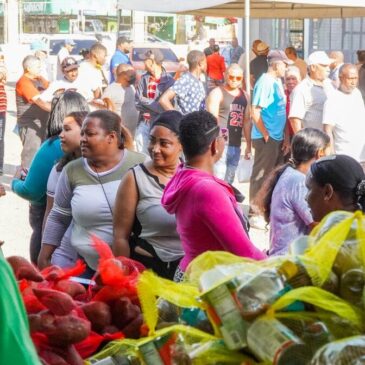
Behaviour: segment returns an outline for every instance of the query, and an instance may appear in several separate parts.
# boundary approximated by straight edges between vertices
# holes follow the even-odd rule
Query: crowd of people
[[[245,75],[245,53],[235,37],[232,41],[229,63],[220,53],[219,45],[211,38],[205,51],[193,50],[186,55],[187,69],[174,76],[165,71],[163,53],[157,49],[147,50],[140,58],[144,60],[145,72],[138,76],[128,56],[132,44],[126,37],[119,37],[110,64],[111,80],[104,75],[108,49],[96,42],[81,63],[69,54],[75,44],[67,40],[58,55],[58,77],[50,83],[42,74],[41,59],[36,55],[28,55],[23,61],[24,73],[16,84],[17,128],[22,143],[21,164],[12,181],[12,191],[30,202],[29,221],[33,231],[30,244],[30,260],[41,268],[54,264],[69,268],[81,257],[89,267],[84,278],[92,278],[97,267],[98,255],[91,243],[94,234],[110,245],[115,255],[131,257],[166,278],[181,280],[189,263],[200,254],[209,250],[221,250],[259,260],[271,255],[286,255],[294,239],[309,232],[328,212],[335,210],[365,210],[365,139],[361,132],[365,127],[365,108],[359,81],[364,66],[345,63],[342,52],[314,51],[306,61],[299,58],[295,49],[271,50],[268,44],[260,40],[253,41],[249,75]],[[244,196],[233,186],[240,159],[254,159],[249,188],[249,211],[247,216],[239,206]],[[270,249],[263,253],[248,236],[250,227],[265,229],[270,223]],[[5,126],[6,94],[0,87],[0,126]],[[0,133],[0,155],[3,150],[3,134]],[[0,86],[7,82],[4,72]],[[358,51],[360,64],[364,54]]]

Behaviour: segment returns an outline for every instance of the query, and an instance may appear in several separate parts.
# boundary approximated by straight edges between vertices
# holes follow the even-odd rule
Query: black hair
[[[97,110],[90,113],[86,116],[86,119],[92,118],[96,118],[100,120],[100,124],[101,128],[103,128],[106,133],[110,133],[115,132],[117,136],[118,144],[119,149],[124,149],[125,145],[128,141],[130,137],[127,132],[126,128],[122,128],[122,121],[120,116],[114,112],[107,110]]]
[[[89,49],[90,54],[96,54],[100,52],[104,52],[107,53],[107,49],[102,43],[98,42],[96,42],[91,46],[90,51]]]
[[[63,171],[62,170],[68,163],[77,158],[75,154],[76,153],[67,153],[60,159],[56,167],[57,172]],[[80,112],[73,112],[69,113],[66,117],[72,117],[75,121],[80,127],[81,128],[83,122],[88,113],[87,111],[82,111]]]
[[[180,123],[179,133],[180,141],[182,145],[184,154],[189,159],[204,154],[208,149],[213,140],[219,135],[219,130],[217,120],[212,114],[206,111],[198,111],[187,114],[183,117]]]
[[[357,57],[359,62],[361,63],[365,63],[365,50],[359,50],[355,53],[357,53]]]
[[[219,52],[220,49],[219,44],[218,46],[217,44],[213,46],[213,51],[215,52]]]
[[[90,50],[86,48],[82,48],[79,53],[79,55],[81,55],[84,59],[88,57],[87,56],[90,54]]]
[[[62,94],[53,98],[51,105],[51,111],[48,119],[47,126],[47,138],[55,139],[62,131],[63,121],[66,116],[72,112],[89,112],[89,107],[87,102],[85,98],[80,94],[74,91],[69,91],[67,90]]]
[[[354,210],[359,209],[365,212],[365,174],[361,165],[352,157],[345,155],[335,155],[323,158],[317,161],[312,165],[310,170],[312,180],[319,186],[323,187],[327,184],[331,185],[334,191],[344,205],[351,204],[354,206]]]
[[[291,155],[289,162],[274,169],[267,177],[254,200],[253,205],[257,207],[264,216],[265,220],[269,223],[270,219],[272,195],[276,185],[282,175],[289,166],[295,169],[301,165],[315,158],[319,150],[324,149],[329,146],[330,140],[328,135],[318,129],[310,128],[306,128],[299,131],[293,138],[291,145]]]
[[[170,111],[165,111],[158,115],[157,118],[152,121],[150,129],[151,130],[156,126],[162,126],[171,130],[174,134],[179,135],[179,128],[181,120],[183,116],[179,111],[173,110],[168,110]]]

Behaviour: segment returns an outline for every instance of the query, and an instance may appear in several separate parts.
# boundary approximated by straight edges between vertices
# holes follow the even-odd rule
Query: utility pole
[[[6,0],[4,4],[4,43],[19,43],[19,7],[23,4],[17,0]]]
[[[134,11],[132,12],[133,16],[133,40],[136,42],[142,42],[144,41],[145,29],[145,13],[140,11]]]

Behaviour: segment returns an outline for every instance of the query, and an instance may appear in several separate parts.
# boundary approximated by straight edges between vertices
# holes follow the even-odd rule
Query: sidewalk
[[[4,175],[0,177],[0,182],[4,184],[7,192],[6,196],[0,198],[0,209],[2,213],[0,221],[0,239],[6,241],[2,248],[5,256],[16,255],[20,255],[29,258],[29,243],[31,232],[28,220],[28,202],[15,195],[11,190],[10,186],[11,180],[20,161],[21,144],[18,136],[13,131],[16,121],[15,95],[13,86],[7,87],[8,103],[8,108],[5,137],[5,158]],[[267,248],[269,233],[251,228],[250,237],[254,244],[262,249]],[[245,202],[247,210],[249,184],[234,184],[246,197]],[[227,229],[229,229],[229,222],[227,222]]]
[[[5,136],[5,156],[4,175],[0,177],[0,182],[4,184],[6,189],[6,195],[0,198],[0,209],[1,213],[0,226],[0,239],[6,241],[2,248],[5,256],[16,255],[21,255],[29,258],[28,250],[31,231],[28,220],[28,202],[15,195],[11,190],[10,186],[11,180],[15,172],[16,168],[20,163],[21,142],[18,136],[13,132],[16,122],[16,116],[15,97],[14,86],[7,87],[8,103],[8,109]]]

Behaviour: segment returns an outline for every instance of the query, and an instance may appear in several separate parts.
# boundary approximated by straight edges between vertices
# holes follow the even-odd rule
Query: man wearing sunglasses
[[[244,129],[246,141],[250,141],[250,128],[248,124],[249,120],[249,103],[247,93],[242,90],[243,74],[241,67],[236,64],[232,64],[226,71],[225,76],[225,85],[214,88],[210,93],[207,99],[207,110],[217,118],[224,136],[226,134],[228,138],[222,157],[215,165],[215,172],[216,176],[231,184],[233,183],[241,152],[241,142],[242,132]],[[244,124],[249,127],[243,129]]]
[[[298,84],[291,94],[291,107],[289,115],[289,119],[294,133],[296,133],[303,128],[311,127],[322,130],[323,111],[324,105],[327,99],[327,95],[331,93],[334,89],[331,82],[328,78],[330,70],[329,66],[333,63],[334,60],[330,59],[324,51],[316,51],[309,55],[307,62],[308,66],[308,76]]]
[[[253,125],[251,135],[252,144],[255,150],[253,169],[250,181],[249,195],[251,205],[267,175],[279,164],[282,163],[284,154],[288,153],[289,141],[289,133],[284,133],[286,130],[286,98],[282,82],[282,78],[285,76],[286,66],[294,63],[280,50],[271,50],[268,55],[268,72],[263,74],[256,83],[253,91],[252,108],[252,115]],[[250,215],[250,223],[253,228],[264,229],[266,224],[263,218],[255,215],[251,208]]]

